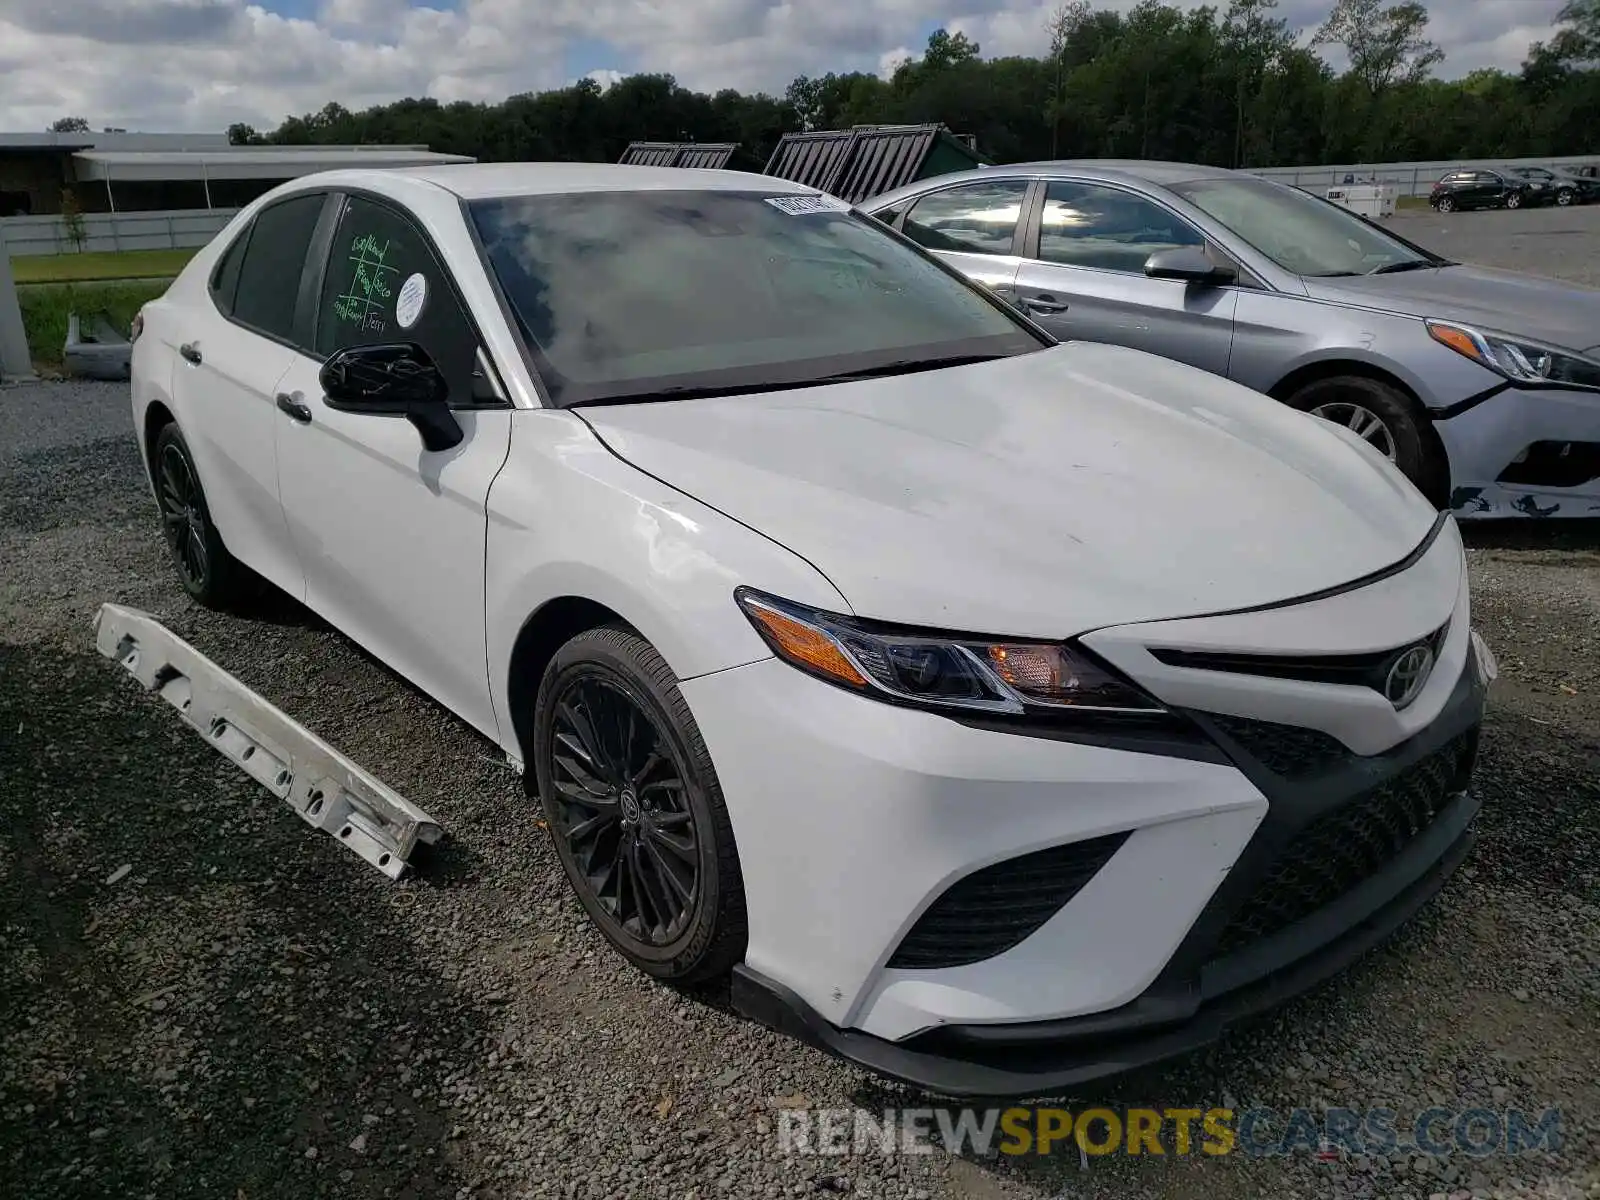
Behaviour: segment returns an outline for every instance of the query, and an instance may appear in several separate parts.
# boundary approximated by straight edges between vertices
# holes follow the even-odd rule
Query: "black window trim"
[[[465,319],[476,344],[475,360],[487,369],[486,381],[497,398],[492,401],[478,400],[450,401],[452,411],[497,411],[514,408],[501,370],[469,305],[466,302],[447,260],[426,228],[403,204],[379,192],[358,186],[342,185],[327,192],[331,202],[325,209],[315,232],[297,306],[296,327],[306,330],[306,345],[295,349],[318,364],[330,357],[316,352],[316,333],[320,319],[322,292],[331,258],[335,234],[351,198],[359,198],[385,210],[414,230],[438,267],[449,293]]]

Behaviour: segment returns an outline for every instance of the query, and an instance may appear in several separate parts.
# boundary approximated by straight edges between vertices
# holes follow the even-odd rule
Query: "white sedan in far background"
[[[675,982],[731,973],[740,1010],[885,1074],[952,1093],[1039,1094],[1201,1045],[1232,1021],[1326,977],[1377,941],[1434,893],[1470,845],[1471,774],[1490,660],[1472,633],[1459,532],[1393,466],[1349,435],[1208,373],[1130,349],[1062,344],[894,232],[818,193],[763,176],[584,165],[509,165],[312,175],[249,205],[141,317],[131,380],[136,427],[181,581],[202,604],[228,605],[259,575],[303,602],[523,763],[575,893],[608,941],[646,972]]]

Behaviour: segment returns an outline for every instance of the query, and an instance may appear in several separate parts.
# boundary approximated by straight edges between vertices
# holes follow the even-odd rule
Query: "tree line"
[[[615,161],[632,140],[737,142],[743,150],[734,165],[760,169],[784,132],[875,124],[938,122],[976,138],[979,149],[997,163],[1059,157],[1165,158],[1235,167],[1600,153],[1600,0],[1568,0],[1551,40],[1532,44],[1519,71],[1479,70],[1449,81],[1435,75],[1444,55],[1427,35],[1429,12],[1418,0],[1340,0],[1316,30],[1294,30],[1276,12],[1277,0],[1233,0],[1224,7],[1181,8],[1161,0],[1144,0],[1127,12],[1094,7],[1090,0],[1067,0],[1042,30],[1038,55],[983,59],[978,45],[960,32],[935,31],[920,56],[901,63],[887,79],[861,72],[796,78],[783,95],[692,92],[665,74],[636,74],[605,88],[588,78],[570,87],[484,104],[407,99],[353,113],[335,102],[263,134],[243,124],[228,130],[235,144],[415,143],[488,161]],[[1322,54],[1337,46],[1348,68],[1336,73]]]

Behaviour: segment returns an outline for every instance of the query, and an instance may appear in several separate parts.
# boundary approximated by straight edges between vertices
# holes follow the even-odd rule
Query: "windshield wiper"
[[[969,354],[910,359],[901,359],[867,368],[823,376],[808,382],[815,383],[830,383],[899,375],[991,361],[1007,356],[994,354]]]
[[[858,370],[791,380],[708,385],[687,384],[630,393],[621,393],[574,401],[562,407],[578,407],[734,396],[800,389],[870,378],[896,375],[988,361],[1007,356],[994,354],[971,354],[915,359],[903,359]]]
[[[1424,269],[1433,269],[1451,264],[1442,260],[1438,261],[1418,259],[1419,260],[1407,260],[1383,265],[1373,270],[1368,274],[1377,275]]]

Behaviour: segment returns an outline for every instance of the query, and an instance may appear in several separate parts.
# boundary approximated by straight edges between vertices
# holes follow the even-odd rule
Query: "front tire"
[[[533,757],[538,795],[562,865],[578,899],[607,940],[638,968],[663,981],[692,982],[726,974],[744,955],[748,932],[742,876],[731,825],[711,758],[670,668],[649,643],[624,626],[607,626],[580,633],[558,651],[543,674],[535,704]]]
[[[200,605],[224,611],[236,606],[248,593],[246,569],[228,552],[212,518],[192,455],[176,423],[169,423],[160,429],[151,452],[152,473],[165,536],[181,585]]]
[[[1505,207],[1509,210],[1515,210],[1520,208],[1522,204],[1522,197],[1520,192],[1510,192],[1505,199]]]
[[[1563,189],[1557,192],[1555,200],[1557,205],[1564,207],[1570,206],[1574,203],[1575,195],[1573,191],[1569,189]]]
[[[1442,196],[1437,203],[1437,209],[1440,213],[1449,214],[1455,210],[1456,204],[1453,198],[1448,196]]]
[[[1422,426],[1425,420],[1410,397],[1387,383],[1362,376],[1335,376],[1311,382],[1295,392],[1287,401],[1292,407],[1348,428],[1392,461],[1433,504],[1442,504],[1446,472]]]

